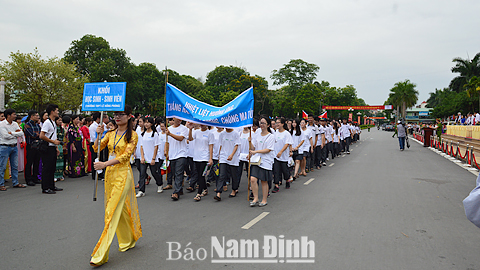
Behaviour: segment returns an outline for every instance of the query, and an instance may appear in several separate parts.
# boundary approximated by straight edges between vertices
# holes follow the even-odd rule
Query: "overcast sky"
[[[211,0],[207,1],[96,0],[66,1],[42,0],[0,0],[0,60],[8,60],[10,52],[32,53],[36,46],[43,57],[63,56],[73,40],[77,40],[87,33],[105,38],[112,47],[124,49],[134,63],[152,62],[161,70],[166,66],[180,73],[204,78],[208,72],[220,65],[244,66],[251,75],[257,74],[268,79],[270,89],[275,89],[270,78],[272,70],[280,68],[291,59],[302,59],[320,67],[317,80],[325,80],[334,86],[354,85],[358,95],[371,105],[382,105],[395,82],[409,79],[416,84],[419,92],[419,103],[428,98],[429,92],[446,87],[455,74],[451,73],[452,59],[456,57],[471,58],[480,51],[480,0],[415,0],[393,1],[388,0],[286,1],[282,0],[230,1]]]

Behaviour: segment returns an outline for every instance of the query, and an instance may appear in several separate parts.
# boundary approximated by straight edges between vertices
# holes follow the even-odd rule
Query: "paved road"
[[[230,198],[224,193],[222,202],[214,202],[212,195],[199,202],[193,202],[193,194],[187,194],[176,203],[169,199],[170,193],[156,194],[154,184],[147,185],[147,196],[138,200],[143,230],[143,235],[136,248],[124,253],[117,252],[115,239],[110,254],[110,260],[102,269],[342,269],[479,269],[480,231],[465,218],[462,201],[474,186],[476,176],[416,143],[412,143],[411,148],[403,152],[399,152],[397,140],[391,138],[392,133],[373,130],[369,133],[364,131],[360,142],[352,146],[352,154],[331,160],[326,167],[294,182],[290,190],[283,189],[269,198],[269,205],[263,208],[248,208],[245,175],[242,179],[239,197]],[[103,228],[103,197],[96,202],[92,201],[93,182],[86,177],[79,179],[70,179],[58,184],[66,190],[55,195],[42,195],[39,187],[1,192],[0,199],[2,206],[0,225],[3,229],[0,244],[2,252],[1,269],[89,269],[90,254]],[[228,239],[259,239],[261,244],[264,235],[283,236],[287,239],[299,239],[304,235],[315,242],[314,264],[259,264],[211,263],[211,236]],[[203,261],[168,260],[168,242],[180,242],[183,251],[187,244],[195,250],[206,248],[209,257]],[[242,229],[243,225],[265,212],[270,213],[248,229]],[[313,177],[309,184],[304,184]]]

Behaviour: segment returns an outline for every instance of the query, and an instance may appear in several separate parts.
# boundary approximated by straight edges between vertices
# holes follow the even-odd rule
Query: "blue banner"
[[[126,82],[111,82],[109,83],[106,82],[102,83],[85,83],[84,86],[83,98],[82,107],[82,111],[124,111],[125,107],[126,87]]]
[[[216,107],[197,100],[189,96],[171,84],[167,83],[166,96],[166,117],[169,118],[173,117],[195,123],[225,128],[231,128],[252,126],[253,122],[254,99],[253,92],[253,86],[243,92],[233,100],[222,107]]]

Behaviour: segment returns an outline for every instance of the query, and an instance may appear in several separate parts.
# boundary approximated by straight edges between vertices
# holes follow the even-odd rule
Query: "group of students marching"
[[[345,118],[342,122],[309,116],[308,119],[287,120],[283,118],[272,119],[263,116],[254,120],[252,127],[227,129],[183,122],[178,118],[168,119],[168,128],[161,118],[141,117],[137,119],[135,129],[139,138],[134,156],[136,166],[139,171],[138,189],[137,198],[145,196],[150,177],[147,173],[148,167],[157,185],[157,192],[162,194],[163,190],[173,189],[172,200],[176,201],[184,194],[183,187],[189,192],[197,191],[194,200],[199,201],[208,194],[208,187],[215,182],[214,200],[222,201],[222,193],[228,191],[228,185],[231,184],[231,192],[228,197],[236,197],[243,172],[248,172],[248,161],[250,157],[250,206],[265,206],[271,191],[276,194],[284,181],[286,190],[300,176],[305,176],[310,172],[325,166],[330,156],[332,160],[342,152],[349,154],[349,145],[358,140],[361,132],[359,125],[348,122]],[[167,173],[167,184],[164,188],[162,176]],[[259,189],[262,189],[263,199],[259,199]]]

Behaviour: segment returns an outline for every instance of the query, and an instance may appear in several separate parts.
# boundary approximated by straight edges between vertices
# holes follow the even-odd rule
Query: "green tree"
[[[480,80],[478,77],[474,76],[468,81],[468,83],[464,85],[464,87],[466,90],[468,96],[471,97],[478,95],[479,95],[480,91]],[[480,107],[480,95],[479,97],[479,109]]]
[[[164,105],[162,103],[164,99],[164,81],[165,81],[163,73],[159,71],[154,63],[142,63],[137,66],[133,66],[129,76],[131,77],[127,84],[127,92],[126,103],[130,105],[137,112],[154,115],[163,114]]]
[[[227,89],[235,91],[239,94],[246,90],[253,85],[254,95],[254,115],[266,114],[270,114],[272,110],[268,110],[266,106],[269,102],[268,95],[268,82],[262,77],[257,75],[253,76],[247,75],[242,75],[237,79],[233,79],[227,87]]]
[[[80,73],[89,77],[90,81],[95,82],[101,82],[106,81],[111,82],[128,81],[129,77],[133,71],[133,65],[130,61],[130,58],[126,56],[126,50],[111,48],[108,42],[104,38],[89,34],[84,36],[79,40],[72,41],[71,46],[64,54],[64,59],[66,62],[75,64]]]
[[[7,83],[6,88],[8,98],[6,104],[10,107],[15,107],[15,103],[32,106],[29,109],[43,110],[48,103],[55,103],[63,110],[77,110],[82,103],[83,87],[84,83],[87,82],[87,78],[76,71],[75,65],[66,63],[61,59],[55,57],[51,58],[43,59],[36,48],[33,53],[22,53],[18,52],[10,54],[10,61],[4,61],[0,66],[0,75],[6,78]]]
[[[451,90],[459,92],[464,90],[464,85],[468,83],[473,76],[480,76],[480,53],[477,53],[472,60],[459,58],[454,58],[452,62],[454,62],[455,66],[451,68],[452,73],[459,73],[459,76],[452,79],[449,86]]]
[[[64,60],[69,63],[72,63],[76,65],[78,71],[82,74],[89,77],[92,71],[91,68],[92,64],[90,63],[94,57],[95,53],[103,49],[109,49],[110,47],[109,43],[105,39],[101,37],[97,37],[93,35],[88,34],[83,36],[80,40],[76,40],[72,41],[71,46],[64,54]]]
[[[401,114],[404,119],[406,116],[405,111],[406,109],[415,105],[418,99],[418,91],[415,89],[416,85],[408,80],[401,82],[395,83],[394,87],[390,89],[389,98],[393,105],[398,107],[396,108],[401,108]]]
[[[273,70],[271,76],[274,85],[287,85],[291,87],[287,90],[292,90],[294,94],[305,85],[309,83],[313,83],[317,76],[317,74],[320,68],[316,65],[311,63],[306,62],[301,59],[293,59],[288,63],[281,68],[277,70]]]
[[[231,65],[229,66],[224,66],[222,65],[217,67],[213,70],[208,73],[206,79],[205,86],[207,87],[214,97],[219,97],[221,93],[224,93],[230,91],[228,87],[233,80],[237,80],[243,75],[249,75],[245,68],[236,67]]]

